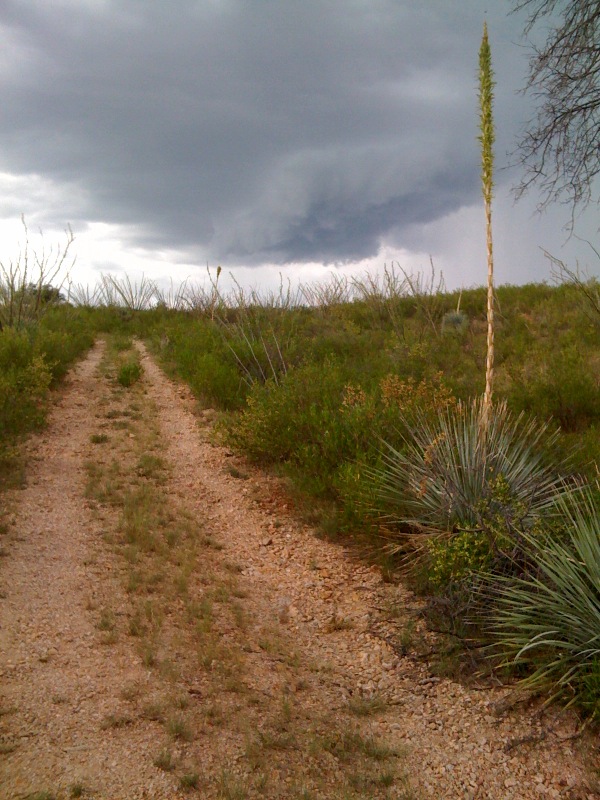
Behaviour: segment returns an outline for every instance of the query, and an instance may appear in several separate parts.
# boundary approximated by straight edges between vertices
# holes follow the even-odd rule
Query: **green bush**
[[[453,532],[450,536],[446,533],[430,537],[427,542],[424,562],[427,573],[427,583],[435,591],[443,590],[447,587],[464,583],[474,576],[489,568],[491,564],[493,556],[488,538],[485,533],[479,530],[463,530]]]
[[[26,331],[18,331],[13,328],[9,328],[5,327],[0,333],[0,373],[6,373],[11,370],[22,370],[28,366],[35,354],[32,336]]]
[[[378,435],[400,438],[401,412],[409,421],[417,409],[441,407],[454,401],[451,394],[439,376],[433,381],[404,380],[393,374],[386,375],[374,386],[364,388],[356,380],[365,377],[345,364],[332,359],[323,364],[308,364],[290,372],[278,383],[256,384],[249,393],[246,409],[229,420],[229,442],[242,449],[254,460],[261,463],[285,464],[288,472],[301,484],[317,495],[337,498],[347,506],[369,492],[363,467],[379,459]]]
[[[217,354],[210,352],[197,353],[194,374],[190,376],[189,383],[195,395],[211,405],[215,405],[224,410],[232,410],[240,408],[246,396],[247,388],[240,376],[237,369]]]
[[[250,391],[246,408],[230,421],[229,440],[242,449],[254,460],[262,463],[290,463],[306,478],[311,477],[316,494],[327,492],[328,477],[344,459],[356,455],[359,440],[367,431],[351,430],[340,411],[348,378],[342,365],[331,362],[324,368],[320,365],[307,365],[287,374],[278,385],[269,380],[264,384],[255,384]]]
[[[51,369],[53,385],[62,380],[76,359],[86,352],[92,345],[98,329],[95,318],[85,311],[61,305],[47,310],[39,323],[31,328],[28,332],[36,353],[42,357]]]
[[[93,344],[95,330],[93,318],[90,314],[62,305],[47,308],[40,321],[17,330],[7,327],[0,331],[0,448],[5,448],[19,436],[43,423],[46,415],[48,388],[62,379],[75,359]]]
[[[171,315],[163,315],[157,321],[155,312],[149,312],[154,318],[150,331],[147,326],[143,333],[151,335],[153,348],[167,369],[176,373],[188,383],[195,395],[201,402],[227,411],[242,408],[249,388],[242,376],[232,353],[228,348],[216,323],[210,320],[196,319],[187,314]]]
[[[12,442],[16,437],[41,424],[45,418],[47,393],[51,382],[51,372],[43,358],[35,353],[35,349],[28,334],[5,328],[0,334],[0,445],[4,442]]]
[[[509,395],[511,403],[517,409],[535,413],[546,419],[551,417],[566,431],[583,430],[593,422],[600,420],[600,384],[581,341],[573,341],[570,336],[548,345],[548,350],[540,351],[539,345],[532,348],[535,355],[535,362],[530,362],[514,369],[514,383]]]

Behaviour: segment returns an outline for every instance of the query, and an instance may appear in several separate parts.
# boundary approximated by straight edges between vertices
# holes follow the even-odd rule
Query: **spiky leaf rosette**
[[[523,682],[527,688],[549,690],[551,699],[560,697],[584,707],[591,715],[600,715],[600,511],[589,488],[574,501],[562,499],[557,503],[564,520],[565,537],[548,537],[542,540],[527,537],[537,569],[535,576],[502,579],[498,587],[498,576],[491,577],[496,610],[492,619],[492,631],[508,662],[528,664],[533,670]]]
[[[482,398],[441,411],[433,417],[417,413],[410,419],[400,420],[408,432],[405,448],[400,450],[384,442],[382,452],[382,466],[371,471],[380,506],[379,511],[392,521],[417,524],[430,529],[445,530],[478,526],[483,513],[517,513],[521,528],[526,528],[542,514],[551,512],[557,496],[573,491],[561,479],[549,456],[558,434],[549,432],[548,426],[523,415],[514,416],[503,403],[498,404],[486,424],[482,425]]]

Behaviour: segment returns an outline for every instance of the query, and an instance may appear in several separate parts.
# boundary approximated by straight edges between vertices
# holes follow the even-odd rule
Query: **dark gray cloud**
[[[230,264],[241,263],[357,260],[375,254],[383,238],[403,244],[403,232],[416,224],[425,224],[476,201],[479,194],[476,91],[478,50],[484,16],[481,0],[414,2],[410,0],[67,0],[50,4],[37,0],[3,0],[0,11],[4,55],[0,65],[0,170],[13,174],[37,174],[73,191],[70,204],[60,192],[60,207],[45,209],[49,219],[70,219],[75,227],[90,220],[127,225],[132,244],[149,248],[179,248],[200,259],[206,254]],[[487,11],[497,78],[498,153],[500,162],[526,112],[515,91],[523,81],[527,55],[516,45],[522,20],[507,16],[509,4],[495,1]]]

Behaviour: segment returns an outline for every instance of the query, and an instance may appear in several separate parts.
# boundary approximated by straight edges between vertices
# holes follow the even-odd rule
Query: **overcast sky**
[[[589,247],[563,233],[569,210],[558,205],[541,218],[534,215],[535,195],[514,205],[509,190],[520,174],[504,168],[522,125],[533,113],[530,98],[516,94],[525,82],[529,52],[521,36],[525,17],[512,15],[507,0],[228,0],[4,0],[0,5],[0,232],[3,258],[19,237],[18,220],[24,212],[32,231],[42,227],[47,240],[55,240],[68,222],[75,231],[78,259],[73,277],[86,283],[101,271],[203,279],[207,263],[231,272],[242,282],[268,286],[279,272],[304,280],[334,270],[353,273],[397,262],[407,270],[429,269],[430,255],[450,286],[483,284],[486,272],[477,121],[477,62],[483,22],[487,18],[496,80],[497,184],[494,214],[497,282],[548,281],[551,272],[540,248],[599,272]],[[577,233],[593,240],[598,228],[592,213],[578,221]]]

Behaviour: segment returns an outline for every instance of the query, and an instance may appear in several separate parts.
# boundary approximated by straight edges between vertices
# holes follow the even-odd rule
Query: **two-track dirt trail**
[[[341,547],[320,540],[289,511],[276,483],[209,441],[209,413],[194,414],[189,391],[170,382],[142,348],[143,379],[126,389],[114,379],[121,354],[99,344],[74,370],[43,434],[32,439],[26,487],[10,496],[9,532],[4,536],[0,574],[0,798],[64,798],[81,796],[115,800],[142,798],[398,798],[591,798],[589,740],[572,737],[575,719],[506,704],[507,689],[469,689],[449,680],[432,678],[425,663],[411,656],[402,610],[413,601],[402,588],[383,583],[377,571],[351,559]]]

